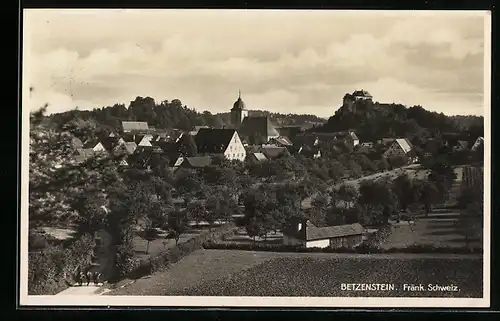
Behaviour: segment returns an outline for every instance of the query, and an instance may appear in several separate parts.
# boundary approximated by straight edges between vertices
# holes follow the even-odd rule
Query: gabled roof
[[[459,140],[457,141],[457,145],[463,148],[467,148],[469,144],[467,141]]]
[[[362,225],[358,223],[333,226],[316,227],[310,220],[296,218],[289,219],[287,226],[283,230],[283,234],[297,239],[310,241],[323,239],[327,239],[357,235],[363,235],[364,229]],[[301,230],[298,229],[299,223]]]
[[[100,142],[100,141],[95,139],[92,139],[88,140],[84,143],[82,148],[85,149],[91,149],[97,146]]]
[[[317,227],[308,224],[306,228],[306,240],[310,241],[311,240],[327,239],[334,238],[350,236],[355,235],[359,235],[363,234],[364,229],[361,224],[357,223],[352,224],[341,225],[333,226],[321,227]]]
[[[400,139],[395,139],[395,141],[401,148],[405,153],[408,153],[412,148],[410,144],[409,144],[407,139],[403,138],[398,138]]]
[[[274,142],[275,141],[279,144],[285,146],[289,146],[293,145],[293,144],[289,138],[285,136],[279,136],[281,137],[273,138]]]
[[[211,165],[213,159],[209,156],[198,156],[196,157],[185,157],[184,160],[183,165],[187,163],[190,167],[196,168],[200,168],[205,167]]]
[[[285,153],[288,153],[288,149],[286,147],[272,146],[262,146],[260,149],[263,154],[268,158],[275,158]]]
[[[267,157],[262,153],[253,153],[249,154],[252,155],[255,159],[259,161],[263,161],[267,160]]]
[[[124,132],[137,131],[148,131],[149,129],[148,123],[147,122],[129,121],[122,121],[122,125],[123,129]]]
[[[250,136],[256,134],[258,134],[265,138],[273,136],[280,136],[274,125],[272,124],[267,116],[251,116],[244,118],[238,131],[242,133],[243,136]]]
[[[195,137],[195,145],[196,143],[198,153],[212,153],[217,154],[225,152],[231,140],[236,132],[236,129],[223,129],[201,128],[198,133]]]
[[[115,146],[114,150],[117,151],[120,149],[124,149],[128,154],[133,154],[135,151],[137,147],[137,144],[134,142],[125,142],[121,144],[116,146]]]
[[[294,145],[299,146],[310,146],[310,147],[314,146],[316,141],[320,142],[319,141],[318,136],[314,134],[304,133],[305,134],[300,134],[296,136],[295,137],[293,140]]]

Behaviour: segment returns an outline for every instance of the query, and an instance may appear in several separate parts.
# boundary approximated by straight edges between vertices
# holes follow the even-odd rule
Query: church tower
[[[248,111],[245,106],[245,104],[241,98],[241,91],[239,91],[239,96],[237,101],[233,104],[233,108],[231,110],[231,124],[234,128],[238,128],[241,124],[244,118],[249,116],[248,115]]]

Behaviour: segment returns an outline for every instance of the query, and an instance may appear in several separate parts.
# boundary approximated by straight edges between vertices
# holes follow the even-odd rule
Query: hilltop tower
[[[241,124],[244,118],[249,116],[248,115],[248,111],[246,108],[245,104],[241,98],[241,91],[239,91],[239,96],[238,98],[233,105],[233,107],[231,110],[231,124],[234,128],[238,128]]]

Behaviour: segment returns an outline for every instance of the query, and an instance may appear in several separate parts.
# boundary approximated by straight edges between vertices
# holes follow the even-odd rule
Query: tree
[[[318,194],[314,196],[312,201],[311,203],[316,210],[320,211],[324,211],[326,208],[329,202],[329,200],[328,195],[322,194],[323,193],[318,193]]]
[[[150,242],[155,240],[159,237],[159,233],[157,229],[154,226],[152,221],[146,218],[145,223],[145,224],[142,230],[140,231],[139,236],[145,240],[147,241],[146,254],[150,253],[149,252],[149,248]]]
[[[399,203],[400,209],[406,212],[407,207],[411,204],[417,201],[418,197],[418,189],[414,187],[412,182],[409,178],[407,174],[402,174],[397,177],[393,182],[392,189]]]
[[[181,235],[187,230],[189,222],[189,219],[185,212],[179,211],[175,211],[171,212],[168,217],[168,226],[171,231],[169,235],[169,237],[171,237],[175,239],[176,245],[177,246]]]
[[[427,216],[432,209],[433,205],[435,205],[439,200],[439,192],[437,188],[434,183],[426,180],[424,181],[419,181],[415,183],[419,188],[419,199],[420,203],[424,206],[425,215]]]
[[[346,209],[349,209],[353,207],[359,195],[359,193],[356,187],[350,184],[342,184],[338,189],[337,193],[336,191],[336,196],[337,196],[339,200],[343,202]]]
[[[199,222],[205,219],[206,219],[206,214],[207,210],[203,202],[199,201],[195,201],[188,204],[186,211],[188,212],[188,216],[193,219],[196,223],[196,226],[199,226]]]
[[[363,221],[379,224],[385,224],[392,213],[396,210],[397,206],[396,198],[386,182],[382,181],[365,180],[361,182],[359,189],[359,193],[358,204],[362,207],[365,216]]]
[[[384,157],[377,162],[377,166],[378,170],[382,171],[384,172],[388,170],[390,166],[386,159]]]

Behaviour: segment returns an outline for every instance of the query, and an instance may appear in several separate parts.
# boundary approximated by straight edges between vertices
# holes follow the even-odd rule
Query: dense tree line
[[[407,137],[413,142],[424,141],[428,138],[439,138],[449,133],[459,134],[456,138],[469,141],[484,135],[484,117],[466,116],[447,116],[442,113],[431,112],[426,110],[421,106],[406,107],[400,104],[383,104],[366,100],[362,100],[342,105],[324,125],[313,130],[327,132],[335,132],[353,129],[362,141],[372,141],[388,137]]]
[[[77,109],[66,112],[51,115],[51,120],[54,125],[61,128],[77,119],[88,121],[93,121],[100,130],[113,131],[120,131],[121,121],[145,121],[151,126],[162,129],[170,129],[174,128],[184,130],[190,130],[195,126],[207,126],[218,128],[230,124],[230,113],[223,113],[213,114],[208,111],[200,112],[183,104],[180,99],[166,100],[157,103],[152,97],[143,97],[137,96],[127,107],[123,104],[116,104],[112,106],[107,106],[90,110],[79,110]],[[314,123],[323,122],[326,120],[313,115],[305,115],[270,113],[263,111],[251,111],[251,115],[267,115],[274,124],[279,125],[302,125],[310,122]]]

